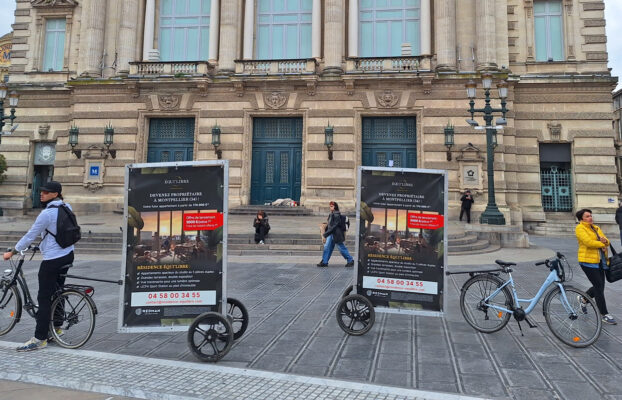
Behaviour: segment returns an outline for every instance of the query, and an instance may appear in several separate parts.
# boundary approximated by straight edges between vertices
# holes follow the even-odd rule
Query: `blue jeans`
[[[354,260],[349,253],[347,248],[344,243],[335,243],[333,236],[334,235],[330,235],[326,238],[326,242],[324,246],[322,261],[324,264],[328,264],[330,258],[336,245],[338,248],[341,254],[348,262],[352,262]]]

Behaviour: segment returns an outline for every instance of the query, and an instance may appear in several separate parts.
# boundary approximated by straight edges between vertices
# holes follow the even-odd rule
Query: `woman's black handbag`
[[[609,258],[610,263],[609,264],[609,269],[605,271],[607,281],[611,283],[622,279],[622,253],[616,253],[615,249],[610,244],[610,248],[613,255]]]

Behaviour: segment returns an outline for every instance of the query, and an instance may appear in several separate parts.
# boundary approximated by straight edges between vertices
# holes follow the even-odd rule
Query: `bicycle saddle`
[[[515,262],[508,262],[500,260],[495,260],[495,264],[496,263],[501,266],[504,267],[514,266],[517,265]]]

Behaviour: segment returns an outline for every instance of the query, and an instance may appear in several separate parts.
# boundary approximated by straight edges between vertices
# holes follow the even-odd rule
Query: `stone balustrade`
[[[410,73],[422,71],[431,71],[431,58],[423,56],[402,56],[400,57],[366,57],[348,58],[346,61],[346,73],[385,72],[405,72]]]
[[[294,74],[312,74],[316,73],[317,64],[315,59],[285,59],[281,60],[236,60],[236,74],[243,75],[271,75]]]
[[[184,61],[182,62],[130,62],[130,75],[147,76],[155,77],[158,76],[171,76],[180,75],[204,76],[208,74],[211,66],[206,62],[198,61]]]

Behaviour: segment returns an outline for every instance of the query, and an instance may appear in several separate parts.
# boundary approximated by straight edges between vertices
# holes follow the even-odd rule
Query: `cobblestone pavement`
[[[34,399],[57,400],[133,400],[127,397],[111,396],[107,394],[80,391],[58,387],[13,381],[4,380],[0,380],[0,397],[3,400],[29,400]]]
[[[250,370],[238,368],[123,355],[83,350],[74,351],[58,348],[49,348],[44,351],[17,353],[13,349],[18,343],[0,342],[0,353],[4,365],[19,365],[19,371],[13,372],[11,367],[0,372],[0,378],[64,387],[86,391],[150,399],[187,399],[198,398],[221,399],[306,399],[415,400],[468,400],[466,396],[441,394],[377,385],[364,384],[328,379]],[[41,365],[53,366],[42,373]]]
[[[461,316],[458,303],[459,289],[465,279],[464,275],[454,275],[448,278],[447,309],[444,318],[391,314],[377,314],[375,326],[366,335],[358,337],[348,336],[338,328],[335,318],[335,307],[344,288],[352,282],[353,271],[342,267],[340,259],[328,268],[319,269],[308,263],[230,263],[228,274],[229,296],[239,298],[249,310],[251,321],[247,332],[217,366],[240,367],[252,370],[330,378],[372,384],[388,385],[408,389],[428,390],[500,399],[622,399],[622,325],[605,327],[596,345],[585,349],[574,349],[562,344],[549,332],[539,305],[532,315],[538,327],[533,330],[525,326],[522,337],[514,321],[498,333],[487,335],[478,333],[468,326]],[[206,368],[211,367],[200,363],[188,351],[185,333],[117,334],[118,287],[96,282],[95,300],[99,310],[95,334],[85,348],[117,355],[134,355],[158,359],[144,361],[164,365],[172,360],[192,362],[192,366]],[[522,261],[514,272],[520,297],[535,293],[549,270]],[[113,279],[119,276],[119,261],[76,261],[73,274]],[[531,238],[537,245],[561,251],[572,259],[576,258],[576,241],[572,238]],[[34,322],[26,316],[3,340],[14,342],[24,341],[32,336]],[[622,285],[607,285],[606,294],[610,311],[621,320]],[[3,349],[2,354],[13,359],[9,363],[18,372],[30,365],[27,356]],[[577,266],[572,284],[584,290],[588,288],[588,281]],[[27,264],[27,276],[35,291],[37,263]],[[64,357],[64,353],[51,348],[38,353],[37,357]],[[170,379],[184,376],[171,371]],[[474,269],[460,266],[451,269]],[[470,263],[466,255],[464,265]]]

